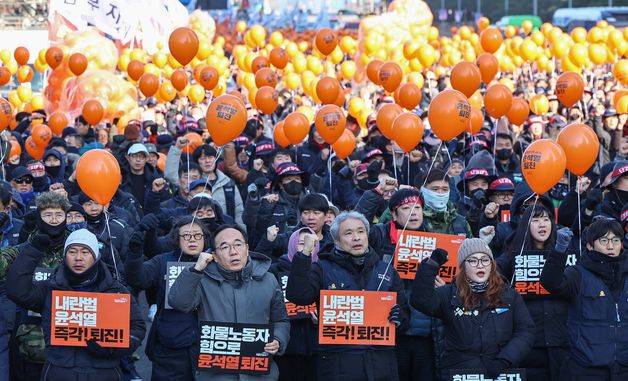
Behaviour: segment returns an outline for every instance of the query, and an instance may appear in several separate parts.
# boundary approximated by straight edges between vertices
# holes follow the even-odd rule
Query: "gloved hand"
[[[486,363],[487,376],[491,378],[496,378],[510,366],[507,360],[501,359],[494,359],[492,360],[488,360]]]
[[[24,215],[23,221],[24,221],[23,229],[25,229],[29,231],[33,231],[37,225],[38,213],[37,211],[32,211]]]
[[[143,252],[145,236],[144,232],[138,229],[136,229],[132,234],[129,240],[128,246],[129,250],[129,256],[132,256],[136,258],[142,256]]]
[[[448,253],[447,251],[443,249],[437,248],[432,253],[430,257],[433,261],[434,261],[440,266],[447,262],[448,258]]]
[[[496,232],[494,226],[485,226],[485,227],[479,230],[479,238],[486,242],[486,244],[490,244],[490,243],[495,236]]]
[[[587,194],[587,196],[584,205],[586,210],[593,211],[597,208],[597,206],[601,203],[603,199],[602,190],[598,188],[590,190]]]
[[[374,184],[374,187],[378,185],[379,183],[379,175],[384,165],[384,161],[375,160],[367,167],[368,183],[370,184]]]
[[[104,359],[113,359],[118,358],[123,356],[129,352],[129,348],[118,348],[102,347],[95,339],[91,339],[86,342],[87,346],[86,347],[87,351],[91,356]]]
[[[151,213],[144,216],[138,225],[137,229],[140,231],[145,232],[156,229],[159,225],[160,221],[156,214]]]
[[[482,189],[475,191],[472,197],[472,202],[475,207],[479,209],[484,209],[484,205],[486,204],[486,191]]]
[[[31,245],[36,249],[41,252],[46,252],[51,243],[50,238],[48,235],[44,234],[38,234],[33,237],[31,241]]]
[[[401,308],[398,304],[394,304],[391,308],[390,313],[389,311],[388,321],[394,324],[397,329],[401,324]]]
[[[555,250],[562,253],[565,253],[573,237],[573,233],[570,228],[565,227],[558,230],[556,240],[555,246]]]

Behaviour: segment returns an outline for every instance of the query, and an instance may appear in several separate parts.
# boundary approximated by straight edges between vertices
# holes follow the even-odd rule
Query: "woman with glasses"
[[[526,369],[526,376],[535,381],[550,380],[556,381],[560,379],[560,369],[568,354],[568,343],[566,326],[567,314],[567,301],[559,295],[550,294],[538,295],[529,295],[524,292],[522,296],[536,326],[534,343],[532,349],[520,365]],[[541,203],[525,209],[517,228],[510,241],[508,251],[499,256],[496,261],[500,272],[510,284],[514,284],[513,278],[515,271],[515,261],[527,261],[528,254],[533,260],[543,252],[546,256],[556,243],[556,227],[552,213]]]
[[[609,219],[600,219],[591,224],[584,233],[586,245],[586,249],[575,266],[566,267],[566,249],[573,236],[573,232],[566,227],[558,231],[556,245],[545,265],[541,277],[541,283],[550,293],[565,297],[568,301],[567,330],[570,345],[569,356],[562,366],[561,375],[562,380],[628,380],[628,263],[627,256],[622,246],[622,239],[624,232],[620,223]]]
[[[157,289],[157,309],[146,345],[146,354],[152,362],[152,380],[183,381],[194,380],[197,346],[198,326],[196,312],[183,312],[176,310],[165,304],[170,276],[174,267],[167,268],[169,263],[176,262],[174,269],[180,270],[195,263],[202,252],[209,250],[209,233],[204,224],[190,215],[175,221],[169,236],[175,250],[154,257],[144,262],[143,255],[145,232],[139,228],[135,230],[129,241],[129,249],[125,263],[125,277],[129,285],[138,290]]]
[[[440,267],[448,260],[448,254],[445,250],[437,249],[420,264],[413,286],[410,304],[419,311],[442,320],[444,327],[445,340],[443,353],[439,363],[440,379],[450,379],[450,371],[467,369],[484,369],[489,377],[494,378],[509,368],[517,367],[527,354],[534,340],[534,323],[520,295],[508,286],[497,269],[491,250],[482,239],[473,238],[464,240],[458,251],[458,270],[454,283],[434,289],[434,283]]]

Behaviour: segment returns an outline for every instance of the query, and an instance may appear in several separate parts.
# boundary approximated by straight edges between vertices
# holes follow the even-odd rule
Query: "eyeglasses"
[[[18,179],[14,179],[13,181],[17,184],[31,184],[33,181],[34,180],[30,177],[25,177]]]
[[[513,194],[511,193],[495,193],[494,196],[498,199],[504,200],[508,199],[512,199],[513,198]]]
[[[184,239],[182,240],[188,241],[192,241],[192,238],[194,241],[198,241],[202,239],[203,239],[204,236],[203,233],[197,233],[193,234],[187,233],[183,233],[185,234],[181,234],[178,236]]]
[[[54,219],[58,220],[56,221],[61,221],[65,220],[66,216],[66,214],[62,212],[46,212],[41,214],[41,216],[42,220],[46,221],[50,221]]]
[[[491,262],[491,259],[487,257],[480,258],[480,259],[475,258],[471,257],[473,258],[468,258],[465,262],[471,266],[472,267],[479,268],[488,266]]]
[[[598,239],[598,241],[599,243],[604,246],[607,246],[609,242],[614,246],[620,245],[622,241],[621,238],[616,237],[612,238],[602,237]]]
[[[230,244],[224,243],[220,245],[217,249],[222,252],[229,252],[233,248],[236,252],[240,252],[245,248],[246,244],[244,242],[240,241],[235,241],[234,243]]]

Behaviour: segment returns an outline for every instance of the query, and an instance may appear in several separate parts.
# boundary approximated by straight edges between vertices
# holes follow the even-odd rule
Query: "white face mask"
[[[449,196],[450,192],[444,193],[443,194],[432,191],[422,186],[421,190],[426,206],[427,206],[437,211],[442,211],[446,209],[449,200]]]

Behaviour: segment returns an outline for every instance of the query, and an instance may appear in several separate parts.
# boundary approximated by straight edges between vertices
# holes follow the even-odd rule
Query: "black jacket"
[[[46,346],[46,361],[56,367],[63,368],[70,373],[74,373],[74,369],[80,367],[82,371],[89,370],[96,372],[102,369],[110,369],[115,368],[119,365],[120,357],[112,358],[98,358],[93,356],[83,347],[51,346],[50,341],[50,328],[52,304],[52,290],[59,290],[71,291],[75,290],[69,283],[65,275],[63,265],[58,266],[47,281],[33,283],[32,278],[35,269],[42,259],[43,253],[34,248],[31,244],[27,243],[11,267],[7,277],[8,286],[7,295],[17,304],[22,307],[42,314],[42,325]],[[128,294],[129,292],[120,282],[114,279],[104,263],[100,261],[95,264],[98,268],[98,275],[91,287],[92,292],[107,293],[123,293]],[[132,353],[140,344],[144,337],[146,331],[143,317],[136,302],[132,299],[131,303],[130,326],[130,338],[131,346],[128,353]]]
[[[292,233],[304,227],[300,222],[295,228],[282,234],[278,234],[274,241],[268,241],[266,234],[263,234],[256,247],[255,251],[270,257],[274,262],[285,253],[288,246],[289,240]],[[329,226],[324,224],[322,232],[323,238],[319,242],[319,253],[333,251],[334,245],[334,241],[331,235]]]
[[[265,236],[267,227],[277,225],[280,234],[293,230],[299,223],[298,198],[287,196],[283,191],[279,191],[279,200],[275,202],[270,202],[264,199],[259,198],[255,199],[249,198],[246,203],[243,218],[247,226],[249,237],[249,243],[252,247],[256,247],[259,241]]]
[[[520,295],[511,288],[504,286],[500,308],[490,309],[483,305],[476,309],[468,311],[464,308],[455,284],[449,284],[435,289],[433,283],[440,267],[433,260],[429,259],[420,264],[413,286],[413,294],[410,302],[413,307],[429,316],[442,319],[445,330],[445,346],[441,364],[442,368],[469,369],[481,369],[486,367],[486,362],[495,359],[505,360],[512,366],[516,367],[526,356],[534,341],[534,324]]]

